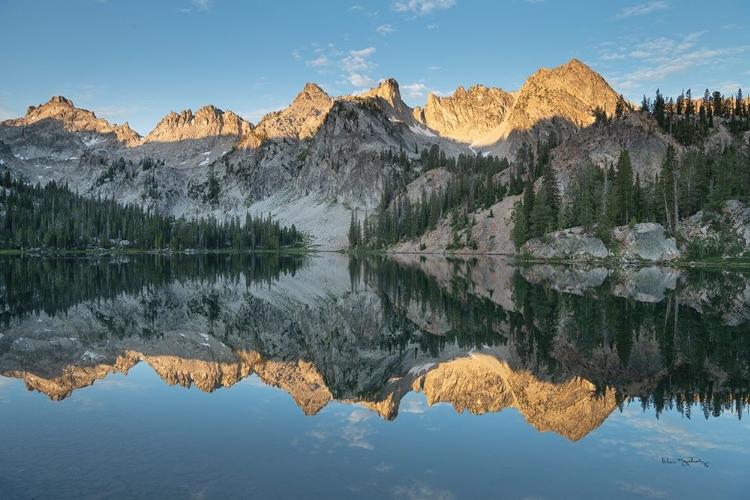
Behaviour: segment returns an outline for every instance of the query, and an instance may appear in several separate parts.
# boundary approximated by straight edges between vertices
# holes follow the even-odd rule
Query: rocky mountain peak
[[[296,102],[300,100],[319,101],[321,100],[330,101],[330,98],[326,92],[321,89],[321,87],[314,83],[307,83],[304,87],[302,91],[296,96],[295,101]]]
[[[241,137],[250,132],[252,128],[250,124],[231,111],[223,111],[212,105],[207,105],[200,108],[194,115],[191,109],[183,110],[179,114],[173,111],[163,118],[152,132],[145,138],[144,142],[174,142],[182,140],[222,136],[234,136]]]
[[[573,59],[565,64],[553,69],[541,69],[528,78],[518,93],[512,108],[503,121],[501,126],[475,142],[476,147],[486,147],[495,154],[512,157],[523,142],[531,144],[546,139],[552,131],[560,138],[568,137],[582,128],[594,122],[593,112],[596,107],[600,107],[610,114],[614,113],[619,96],[600,75],[579,60]]]
[[[381,82],[378,87],[372,89],[362,94],[359,98],[375,102],[393,122],[401,122],[409,126],[415,126],[421,119],[421,111],[412,109],[402,101],[398,82],[392,77]]]
[[[305,139],[313,136],[320,126],[333,105],[333,100],[316,84],[308,82],[289,107],[281,111],[267,115],[258,125],[257,130],[258,134],[270,138],[288,138]]]
[[[430,93],[423,112],[424,122],[428,127],[436,131],[442,136],[465,142],[472,142],[488,133],[499,126],[514,102],[514,95],[497,88],[489,88],[479,85],[474,85],[467,91],[463,86],[459,86],[450,97],[439,97],[434,94]]]
[[[388,78],[380,83],[379,86],[363,94],[362,97],[379,98],[383,100],[391,106],[396,107],[404,102],[401,99],[400,90],[398,82],[392,78]]]
[[[70,100],[62,96],[53,96],[48,103],[48,104],[53,103],[57,103],[66,105],[70,107],[74,107],[73,102]]]
[[[45,127],[56,122],[67,132],[82,133],[88,137],[91,133],[102,135],[114,134],[118,142],[131,146],[137,144],[142,138],[128,126],[121,126],[110,124],[107,120],[99,118],[91,111],[75,107],[72,101],[62,96],[54,96],[46,103],[36,106],[29,106],[25,116],[21,118],[3,121],[2,126],[19,127]]]

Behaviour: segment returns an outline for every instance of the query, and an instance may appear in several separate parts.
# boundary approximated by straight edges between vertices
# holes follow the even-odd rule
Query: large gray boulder
[[[655,223],[640,223],[633,226],[626,226],[618,227],[613,230],[613,238],[620,247],[616,253],[624,259],[631,260],[662,261],[669,261],[680,257],[680,253],[677,248],[675,237],[666,238],[663,226]]]
[[[536,258],[547,259],[551,258],[570,259],[603,258],[610,256],[610,252],[599,238],[587,235],[581,227],[576,227],[551,233],[540,238],[535,238],[528,241],[520,248],[520,253],[529,255]]]

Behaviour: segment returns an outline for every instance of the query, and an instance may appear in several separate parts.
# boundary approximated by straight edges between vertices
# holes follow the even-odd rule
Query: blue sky
[[[457,87],[478,84],[516,91],[537,68],[558,66],[575,57],[592,67],[628,99],[639,103],[644,93],[652,97],[657,87],[669,97],[691,87],[695,98],[707,88],[731,95],[741,86],[745,95],[750,94],[750,11],[745,0],[695,1],[691,0],[577,1],[549,0],[422,0],[294,2],[281,0],[66,0],[0,0],[0,120],[24,115],[27,107],[45,102],[53,95],[63,95],[114,123],[128,123],[145,136],[166,113],[210,104],[231,110],[255,123],[266,113],[289,105],[306,82],[316,82],[332,96],[357,93],[390,76],[398,79],[404,100],[412,106],[425,104],[428,92],[451,94]]]

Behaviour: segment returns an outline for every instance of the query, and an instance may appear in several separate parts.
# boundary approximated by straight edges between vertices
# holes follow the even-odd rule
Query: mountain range
[[[352,212],[371,215],[381,203],[384,191],[401,177],[404,166],[382,154],[389,151],[414,159],[420,152],[437,145],[446,156],[495,155],[513,160],[523,145],[533,147],[554,137],[560,144],[552,157],[563,189],[570,180],[569,170],[588,161],[601,166],[613,163],[623,148],[634,147],[633,164],[642,179],[653,177],[669,144],[676,145],[675,140],[659,131],[650,117],[628,112],[633,108],[601,76],[575,58],[558,68],[538,70],[515,92],[475,85],[467,90],[460,86],[451,96],[440,97],[430,94],[424,107],[411,108],[402,101],[398,84],[393,78],[360,95],[331,98],[316,84],[307,84],[286,109],[266,115],[255,126],[234,113],[207,105],[197,111],[170,112],[143,138],[126,124],[114,126],[90,111],[76,108],[71,101],[58,95],[42,105],[29,107],[25,117],[0,122],[0,167],[27,181],[67,183],[84,196],[110,198],[179,217],[215,217],[221,220],[253,214],[268,214],[311,235],[313,244],[327,250],[347,247],[346,235]],[[479,224],[492,224],[493,242],[486,235],[479,245],[484,251],[514,252],[509,242],[510,211],[516,198],[510,197],[483,215],[478,213]],[[619,107],[628,119],[616,122],[617,133],[597,131],[593,125],[597,109],[612,116]],[[418,176],[414,183],[440,187],[440,180]],[[208,197],[209,180],[219,180],[220,191]],[[488,213],[502,216],[488,222]]]

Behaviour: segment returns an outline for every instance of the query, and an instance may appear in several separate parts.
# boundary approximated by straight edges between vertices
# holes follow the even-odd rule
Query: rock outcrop
[[[696,256],[738,256],[746,253],[750,247],[750,207],[736,200],[728,200],[717,214],[705,215],[702,210],[681,223],[680,233],[685,243],[685,250]]]
[[[269,114],[263,118],[256,128],[255,134],[261,137],[270,138],[282,138],[307,139],[314,136],[333,105],[333,101],[317,84],[307,84],[294,100],[290,106],[281,111]]]
[[[583,228],[578,227],[554,232],[539,238],[534,238],[528,241],[520,248],[519,252],[535,258],[546,259],[556,258],[566,259],[604,258],[611,255],[601,239],[586,234]]]
[[[466,90],[462,87],[458,87],[451,96],[439,97],[430,93],[426,104],[423,109],[416,108],[415,113],[427,127],[437,132],[440,136],[450,138],[462,142],[471,143],[486,135],[499,126],[512,106],[515,99],[515,95],[497,88],[489,88],[479,85],[475,85]]]
[[[575,260],[612,257],[628,261],[640,261],[659,262],[673,260],[680,257],[681,253],[677,250],[675,237],[666,237],[663,226],[655,223],[641,223],[630,226],[615,227],[612,231],[613,244],[611,250],[606,247],[601,239],[589,234],[580,227],[556,231],[539,238],[534,238],[528,241],[520,248],[519,252],[540,259],[562,259]]]
[[[49,119],[59,122],[69,132],[86,132],[101,135],[114,134],[118,142],[128,146],[136,145],[142,138],[129,127],[128,123],[121,125],[112,125],[105,119],[97,118],[93,112],[75,107],[72,101],[62,96],[54,96],[47,103],[37,106],[30,106],[24,117],[5,121],[0,124],[3,127],[31,127],[35,124],[39,124]],[[27,129],[24,134],[32,134],[36,131]],[[90,141],[97,138],[89,138]]]
[[[251,125],[231,111],[225,112],[210,105],[206,105],[198,110],[195,114],[189,109],[179,113],[171,112],[159,122],[154,130],[147,135],[143,142],[176,142],[188,139],[200,139],[227,135],[239,138],[251,132]]]
[[[140,143],[141,137],[129,127],[128,123],[121,125],[112,125],[106,119],[97,118],[93,112],[75,107],[72,101],[61,96],[55,96],[46,103],[38,106],[30,106],[25,116],[17,119],[6,120],[0,124],[0,140],[10,147],[17,158],[39,161],[51,162],[66,160],[84,150],[95,149],[118,151],[125,147],[131,147]]]
[[[623,259],[630,260],[661,261],[667,261],[677,259],[681,255],[676,246],[676,241],[674,237],[667,237],[663,226],[655,223],[640,223],[633,226],[626,226],[618,227],[613,230],[613,237],[618,243],[618,256]]]
[[[358,98],[371,102],[376,103],[388,117],[392,121],[403,123],[408,126],[415,126],[417,122],[414,116],[414,112],[402,99],[398,82],[392,77],[381,82],[379,86],[364,93]]]

